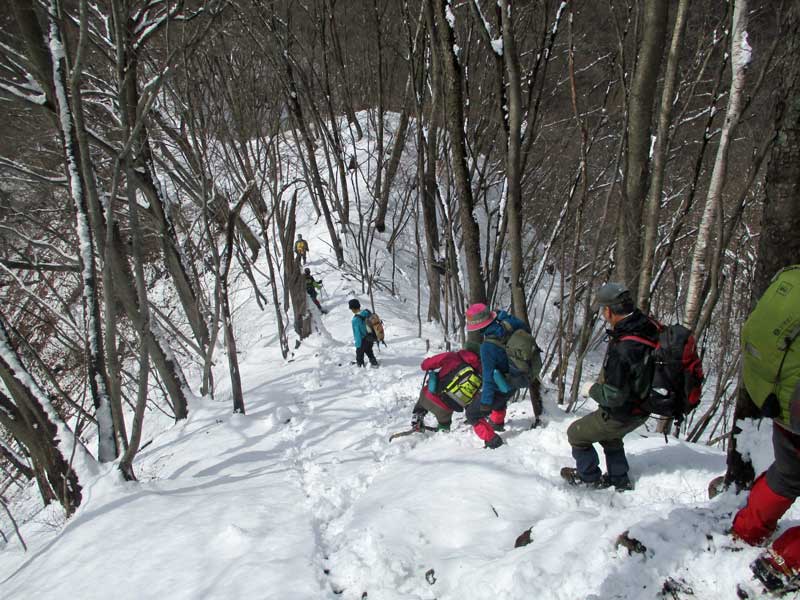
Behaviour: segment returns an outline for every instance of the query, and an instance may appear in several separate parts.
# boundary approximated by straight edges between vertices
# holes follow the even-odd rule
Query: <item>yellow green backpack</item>
[[[795,265],[779,271],[742,327],[741,339],[744,385],[753,402],[760,408],[764,416],[773,418],[795,433],[800,433],[800,336],[800,265]]]

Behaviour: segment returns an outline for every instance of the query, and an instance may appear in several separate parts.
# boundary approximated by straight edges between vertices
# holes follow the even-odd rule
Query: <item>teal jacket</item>
[[[372,313],[367,309],[363,309],[362,311],[354,315],[352,319],[352,325],[354,340],[354,344],[356,348],[360,347],[364,339],[368,333],[366,325],[366,320]]]

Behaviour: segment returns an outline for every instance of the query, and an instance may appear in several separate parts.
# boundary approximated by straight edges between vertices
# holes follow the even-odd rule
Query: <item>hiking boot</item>
[[[422,431],[424,424],[424,413],[422,414],[415,413],[412,417],[411,424],[411,429],[415,431]]]
[[[754,576],[757,578],[768,591],[773,592],[780,591],[787,587],[789,580],[786,576],[774,563],[769,555],[765,554],[757,558],[750,566]]]
[[[600,488],[614,487],[616,491],[620,492],[631,491],[635,488],[632,483],[626,475],[625,477],[612,481],[608,475],[609,474],[603,474],[600,479],[601,485],[597,486]]]
[[[450,432],[451,428],[451,424],[441,424],[441,423],[437,425],[436,431],[439,432]]]
[[[501,437],[495,434],[490,440],[486,441],[484,447],[490,449],[496,449],[503,445],[503,441]]]
[[[568,467],[563,467],[560,472],[561,477],[571,486],[580,487],[586,487],[596,489],[603,489],[611,486],[612,485],[607,479],[602,476],[597,481],[588,481],[583,479],[576,468]]]

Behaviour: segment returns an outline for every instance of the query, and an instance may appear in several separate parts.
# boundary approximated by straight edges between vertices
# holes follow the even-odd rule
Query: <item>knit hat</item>
[[[490,325],[497,316],[495,312],[490,310],[485,304],[477,303],[472,305],[466,310],[467,330],[470,331],[475,331],[480,330]]]
[[[351,299],[348,304],[350,310],[359,310],[361,307],[360,303],[358,299]]]

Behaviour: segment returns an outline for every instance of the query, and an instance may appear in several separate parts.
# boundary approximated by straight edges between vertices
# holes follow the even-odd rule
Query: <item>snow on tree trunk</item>
[[[46,473],[46,480],[68,515],[73,513],[82,500],[80,481],[90,479],[97,474],[96,464],[93,458],[56,410],[47,394],[36,382],[22,364],[11,345],[4,322],[0,319],[0,377],[20,411],[25,411],[31,421],[31,444],[28,450],[32,460]]]
[[[57,113],[70,193],[76,208],[76,232],[78,240],[88,345],[88,371],[87,376],[95,408],[98,427],[98,458],[102,463],[114,460],[118,453],[109,398],[103,348],[103,339],[97,287],[97,276],[94,255],[94,233],[90,225],[82,171],[79,165],[80,158],[72,109],[68,99],[65,49],[62,42],[56,2],[52,1],[48,6],[48,46],[52,63],[53,89],[57,104]],[[82,110],[77,98],[75,111]]]
[[[755,305],[779,269],[794,264],[800,264],[800,203],[797,199],[800,195],[800,91],[800,63],[797,59],[800,54],[800,11],[796,6],[787,13],[784,38],[788,41],[787,64],[778,70],[781,83],[781,94],[776,106],[777,131],[773,140],[765,180],[765,195],[757,262],[751,294],[751,305]],[[745,419],[761,417],[760,412],[741,386],[734,413],[734,435],[728,448],[727,467],[725,478],[726,484],[735,483],[739,489],[748,486],[752,481],[755,475],[752,465],[737,449],[738,423]]]
[[[720,135],[719,143],[707,194],[705,206],[697,232],[697,238],[693,253],[685,308],[684,323],[692,330],[697,324],[704,298],[703,291],[706,281],[712,231],[720,208],[722,193],[726,179],[728,152],[732,138],[740,117],[747,66],[751,57],[751,51],[747,41],[747,0],[736,0],[733,13],[731,51],[731,81],[726,114]]]

